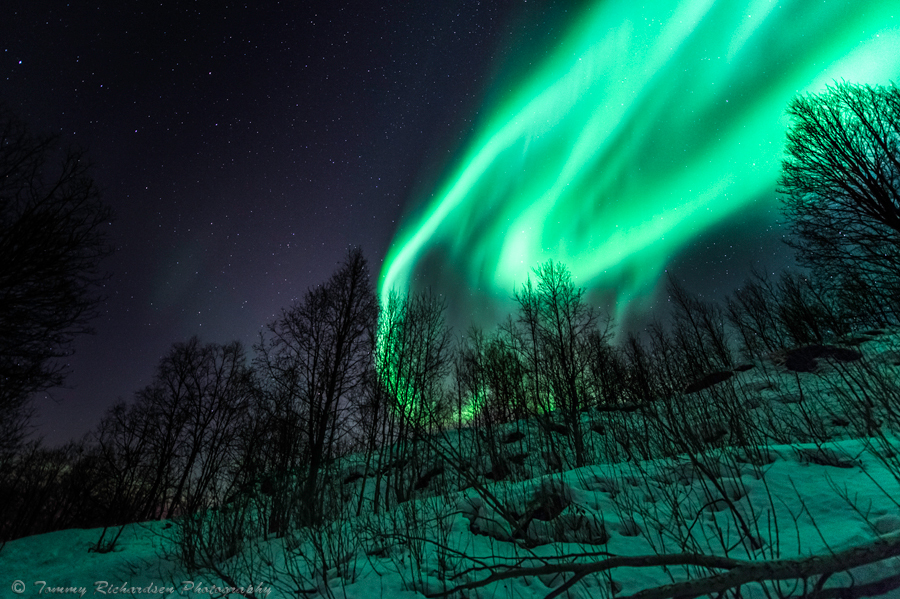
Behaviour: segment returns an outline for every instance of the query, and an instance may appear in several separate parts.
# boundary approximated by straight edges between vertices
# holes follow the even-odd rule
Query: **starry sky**
[[[52,444],[80,436],[95,426],[105,407],[149,383],[157,363],[173,343],[197,334],[206,342],[242,341],[250,349],[263,325],[331,273],[352,245],[361,246],[384,293],[390,287],[432,288],[448,297],[449,320],[460,333],[471,323],[486,325],[509,311],[512,289],[536,263],[551,258],[566,261],[579,283],[623,322],[635,322],[665,305],[660,278],[667,270],[698,292],[717,297],[738,285],[752,267],[773,272],[791,264],[774,194],[786,100],[796,93],[817,89],[837,78],[882,82],[895,78],[897,27],[891,2],[826,2],[811,11],[799,0],[592,2],[439,0],[434,2],[251,2],[180,0],[74,3],[10,0],[0,21],[0,98],[36,131],[60,133],[63,143],[86,148],[105,199],[117,215],[108,232],[117,250],[105,265],[112,272],[95,335],[78,340],[67,387],[39,400],[38,432]],[[662,229],[648,224],[680,210]]]

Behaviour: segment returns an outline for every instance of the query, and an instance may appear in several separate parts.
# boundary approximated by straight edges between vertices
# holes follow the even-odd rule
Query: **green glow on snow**
[[[473,288],[507,299],[534,266],[551,258],[566,264],[580,287],[615,291],[619,315],[649,295],[670,258],[704,230],[763,197],[776,210],[775,188],[785,132],[784,107],[794,94],[819,90],[835,79],[882,84],[896,77],[900,60],[900,12],[895,1],[701,0],[633,2],[601,0],[580,14],[560,45],[492,107],[459,161],[447,172],[432,197],[422,198],[398,232],[381,273],[380,292],[385,299],[391,289],[406,290],[423,267],[423,258],[435,252]]]

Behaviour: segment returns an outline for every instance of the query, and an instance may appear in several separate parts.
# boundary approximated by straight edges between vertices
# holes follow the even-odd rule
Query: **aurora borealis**
[[[776,184],[785,126],[784,107],[797,92],[820,89],[836,78],[875,84],[898,78],[900,11],[891,0],[678,1],[570,0],[439,1],[423,3],[309,2],[276,4],[162,1],[156,4],[15,2],[0,20],[1,100],[36,131],[60,134],[60,145],[85,148],[115,218],[109,229],[117,250],[107,265],[112,275],[92,335],[78,340],[66,387],[41,400],[39,430],[57,443],[90,431],[111,402],[144,387],[170,346],[198,334],[204,342],[256,344],[260,328],[312,287],[326,281],[351,246],[360,246],[379,276],[380,295],[429,289],[447,303],[447,321],[460,336],[472,324],[491,328],[515,309],[510,296],[534,267],[550,258],[564,263],[593,305],[636,328],[663,310],[660,281],[665,270],[682,278],[688,289],[716,298],[741,282],[750,266],[770,266],[769,273],[790,264],[789,250],[781,242]]]
[[[438,275],[462,281],[484,297],[507,298],[537,264],[552,258],[567,265],[578,285],[612,295],[615,315],[622,316],[646,301],[673,255],[709,228],[758,202],[768,203],[777,216],[776,188],[786,123],[783,109],[794,94],[820,90],[835,80],[884,84],[896,77],[900,63],[900,11],[893,1],[850,2],[846,1],[766,0],[734,1],[686,0],[639,3],[596,1],[574,17],[562,41],[516,81],[497,79],[491,104],[485,107],[475,132],[455,163],[449,165],[437,188],[416,201],[400,227],[382,270],[380,294],[430,282]]]

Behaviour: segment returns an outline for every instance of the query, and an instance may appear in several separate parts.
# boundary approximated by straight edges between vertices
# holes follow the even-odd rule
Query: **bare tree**
[[[298,516],[305,525],[320,520],[324,486],[323,474],[328,461],[336,456],[349,422],[347,412],[355,401],[354,394],[360,394],[371,359],[373,323],[377,314],[377,304],[365,258],[360,249],[352,249],[339,269],[325,284],[308,290],[303,300],[284,310],[280,318],[268,325],[266,336],[257,347],[260,374],[268,385],[267,395],[280,406],[277,411],[286,418],[283,437],[284,449],[292,453],[282,456],[288,464],[293,462],[292,452],[299,450],[306,452],[305,471],[299,495],[303,510]],[[287,472],[275,473],[287,485]],[[284,529],[290,523],[281,521],[277,528]],[[298,447],[291,439],[302,439],[302,445]]]
[[[212,343],[201,345],[198,338],[194,337],[185,344],[176,344],[170,356],[161,363],[160,374],[165,384],[176,386],[185,393],[180,404],[184,420],[183,436],[180,441],[177,475],[169,509],[170,514],[179,511],[190,513],[219,502],[227,496],[233,481],[226,469],[237,453],[238,430],[241,426],[249,404],[248,370],[245,352],[239,342],[222,345]]]
[[[72,355],[72,342],[78,335],[92,331],[88,325],[100,300],[99,285],[107,276],[100,268],[100,261],[111,252],[105,228],[110,219],[110,209],[101,202],[99,190],[89,175],[89,166],[82,151],[71,150],[62,153],[57,164],[57,137],[32,135],[22,122],[0,107],[0,274],[0,446],[0,450],[13,448],[23,436],[29,420],[29,401],[34,394],[62,385],[68,369],[60,359]]]
[[[520,314],[519,324],[531,346],[528,350],[536,381],[535,389],[538,395],[545,393],[552,395],[553,407],[562,414],[575,450],[576,465],[581,466],[587,464],[580,413],[591,404],[587,388],[593,354],[589,338],[598,331],[599,314],[584,301],[584,289],[575,287],[570,274],[564,265],[550,261],[534,269],[536,284],[529,279],[516,294]],[[604,330],[601,337],[608,336]]]
[[[690,293],[671,276],[666,284],[669,300],[672,305],[672,336],[677,348],[676,353],[684,363],[685,373],[689,379],[707,374],[713,371],[732,368],[733,362],[730,344],[725,328],[725,318],[717,304],[702,299]]]
[[[457,378],[466,390],[466,394],[477,399],[477,412],[495,423],[504,423],[526,418],[528,414],[527,368],[521,361],[526,358],[521,350],[521,336],[517,333],[514,322],[506,321],[493,334],[487,335],[478,329],[472,329],[460,349],[458,357]]]
[[[6,541],[22,537],[72,528],[88,529],[107,526],[127,509],[112,511],[108,510],[108,503],[119,481],[108,480],[96,448],[87,436],[56,447],[47,447],[39,440],[30,440],[22,444],[14,456],[4,464],[0,479],[0,540],[0,552]]]
[[[93,436],[104,480],[108,486],[107,517],[115,523],[188,513],[221,502],[228,493],[234,478],[230,469],[238,454],[241,430],[248,410],[250,395],[249,372],[242,344],[202,344],[196,336],[184,343],[176,343],[159,364],[152,383],[136,393],[132,405],[116,404],[107,412]]]
[[[778,297],[776,285],[763,273],[753,271],[751,275],[726,301],[726,312],[730,325],[737,331],[745,356],[752,357],[783,349],[788,341],[781,328],[777,307]]]
[[[137,404],[129,405],[120,400],[108,409],[92,436],[95,444],[94,449],[97,459],[97,467],[102,483],[98,498],[105,513],[104,526],[114,526],[136,521],[145,514],[148,503],[147,493],[151,490],[148,484],[147,447],[153,434],[160,433],[150,428],[151,423],[140,413],[144,407]],[[113,549],[118,535],[103,546],[106,529],[95,547],[99,550],[106,548]]]
[[[783,272],[776,281],[764,274],[755,271],[726,301],[725,315],[731,327],[736,332],[745,357],[761,357],[766,353],[814,343],[820,344],[829,339],[848,333],[854,325],[865,323],[869,326],[882,325],[888,317],[879,301],[863,291],[864,284],[848,287],[847,283],[856,280],[852,273],[842,280],[842,289],[835,289],[808,274]],[[858,291],[862,297],[851,299],[852,291]]]
[[[885,290],[894,297],[900,288],[900,151],[900,90],[895,85],[883,86],[858,85],[842,82],[828,88],[822,93],[796,97],[786,109],[793,122],[788,132],[780,188],[784,201],[784,211],[797,238],[788,242],[797,250],[801,262],[819,272],[838,287],[848,272],[856,274],[856,281],[868,280],[870,291]]]
[[[419,440],[450,420],[449,402],[445,402],[444,383],[449,372],[450,332],[444,321],[445,304],[441,299],[429,293],[401,295],[393,291],[379,314],[375,365],[383,426],[382,438],[386,448],[380,454],[379,470],[386,475],[376,477],[376,511],[383,483],[386,490],[392,492],[394,500],[398,503],[408,500],[417,480],[417,471],[428,457],[419,454],[415,449]]]

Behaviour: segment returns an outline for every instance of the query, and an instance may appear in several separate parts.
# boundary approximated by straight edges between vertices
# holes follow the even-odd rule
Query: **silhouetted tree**
[[[196,336],[186,342],[174,344],[168,354],[161,359],[152,382],[136,393],[133,404],[118,403],[110,408],[93,434],[98,460],[104,482],[104,509],[110,524],[189,513],[220,502],[227,496],[235,480],[232,470],[240,450],[241,436],[250,403],[250,373],[243,348],[239,342],[222,345],[214,343],[202,344]]]
[[[489,417],[492,422],[499,423],[514,421],[528,416],[527,370],[521,361],[525,358],[520,346],[520,337],[517,333],[515,323],[508,320],[489,336],[474,328],[460,349],[457,376],[469,395],[478,398],[477,410]]]
[[[97,459],[103,485],[98,496],[107,515],[105,525],[114,525],[134,521],[147,515],[149,483],[147,466],[149,455],[147,450],[153,435],[161,434],[148,419],[143,417],[144,406],[119,401],[107,410],[93,434]]]
[[[386,471],[387,480],[384,484],[397,502],[407,501],[414,487],[417,471],[428,458],[414,449],[418,440],[450,421],[449,404],[444,393],[444,383],[450,367],[450,334],[444,320],[445,302],[430,293],[400,295],[393,291],[379,313],[375,362],[384,427],[382,437],[387,449],[381,453],[378,469]],[[376,478],[376,503],[382,488],[382,476]]]
[[[274,472],[276,492],[285,493],[294,485],[302,504],[283,508],[299,510],[293,517],[286,512],[275,520],[276,531],[283,532],[290,525],[289,519],[296,517],[302,525],[321,520],[326,466],[337,454],[350,420],[348,413],[357,401],[371,361],[373,324],[377,314],[377,303],[365,258],[360,249],[352,249],[338,271],[325,284],[309,289],[301,301],[284,310],[280,318],[268,325],[266,335],[257,347],[258,355],[257,366],[274,414],[283,421],[274,423],[282,433],[278,458],[285,467],[296,463],[297,452],[302,452],[304,472]],[[290,478],[301,481],[298,487]]]
[[[550,402],[551,397],[540,397],[545,393],[551,396],[554,407],[562,415],[574,446],[576,466],[586,465],[584,441],[580,414],[591,402],[588,386],[592,359],[595,353],[591,347],[590,337],[598,331],[599,314],[584,301],[584,289],[575,287],[570,273],[564,265],[549,261],[533,269],[536,279],[534,283],[529,279],[515,295],[519,308],[519,324],[525,338],[529,340],[529,362],[533,365],[538,399]]]
[[[796,236],[790,243],[798,252],[799,259],[838,289],[847,272],[854,273],[856,281],[868,281],[870,291],[886,290],[893,295],[900,289],[900,151],[900,90],[895,85],[883,86],[858,85],[841,82],[820,93],[796,97],[789,105],[787,111],[792,120],[787,136],[786,153],[780,185],[784,200],[784,211]]]
[[[105,228],[110,218],[110,209],[101,202],[98,188],[89,175],[89,166],[82,151],[64,151],[57,162],[57,137],[32,135],[20,120],[0,107],[0,450],[12,449],[23,436],[30,417],[30,398],[36,393],[61,385],[67,373],[67,365],[58,359],[72,355],[72,343],[76,336],[91,331],[87,324],[96,313],[99,285],[107,276],[100,269],[100,260],[111,252]]]
[[[508,469],[505,464],[504,444],[500,443],[498,437],[500,429],[499,425],[512,419],[512,403],[507,377],[509,370],[506,363],[501,340],[496,338],[487,339],[481,329],[473,328],[461,346],[457,355],[455,374],[457,386],[462,397],[468,398],[471,415],[470,424],[476,432],[473,441],[478,444],[475,452],[489,456],[491,477],[497,480],[506,476]]]
[[[725,328],[725,318],[718,305],[691,294],[671,276],[667,283],[668,298],[672,308],[672,318],[671,337],[676,349],[675,353],[682,364],[683,374],[688,380],[718,370],[729,369],[734,365],[730,344]]]
[[[102,514],[97,509],[97,487],[102,481],[97,477],[89,447],[83,440],[70,442],[57,448],[47,448],[38,441],[31,441],[23,444],[13,458],[6,463],[0,477],[0,547],[8,540],[74,527],[92,528],[102,523]]]
[[[595,401],[607,410],[615,409],[617,405],[632,400],[627,395],[627,370],[624,356],[622,350],[610,345],[608,337],[598,332],[589,335],[589,346],[592,352],[592,357],[590,365],[590,386]]]
[[[805,275],[784,271],[776,281],[759,272],[754,272],[727,300],[725,313],[732,328],[737,334],[745,357],[759,357],[766,353],[813,343],[822,343],[829,339],[850,332],[851,316],[863,316],[865,321],[882,322],[888,318],[879,309],[878,300],[866,294],[850,303],[852,289],[862,292],[861,286],[834,290]],[[855,279],[849,276],[842,281],[846,283]]]
[[[777,309],[778,295],[775,284],[763,273],[754,271],[726,301],[726,315],[734,330],[738,333],[743,351],[746,357],[755,357],[764,353],[783,349],[788,341],[781,328]]]

